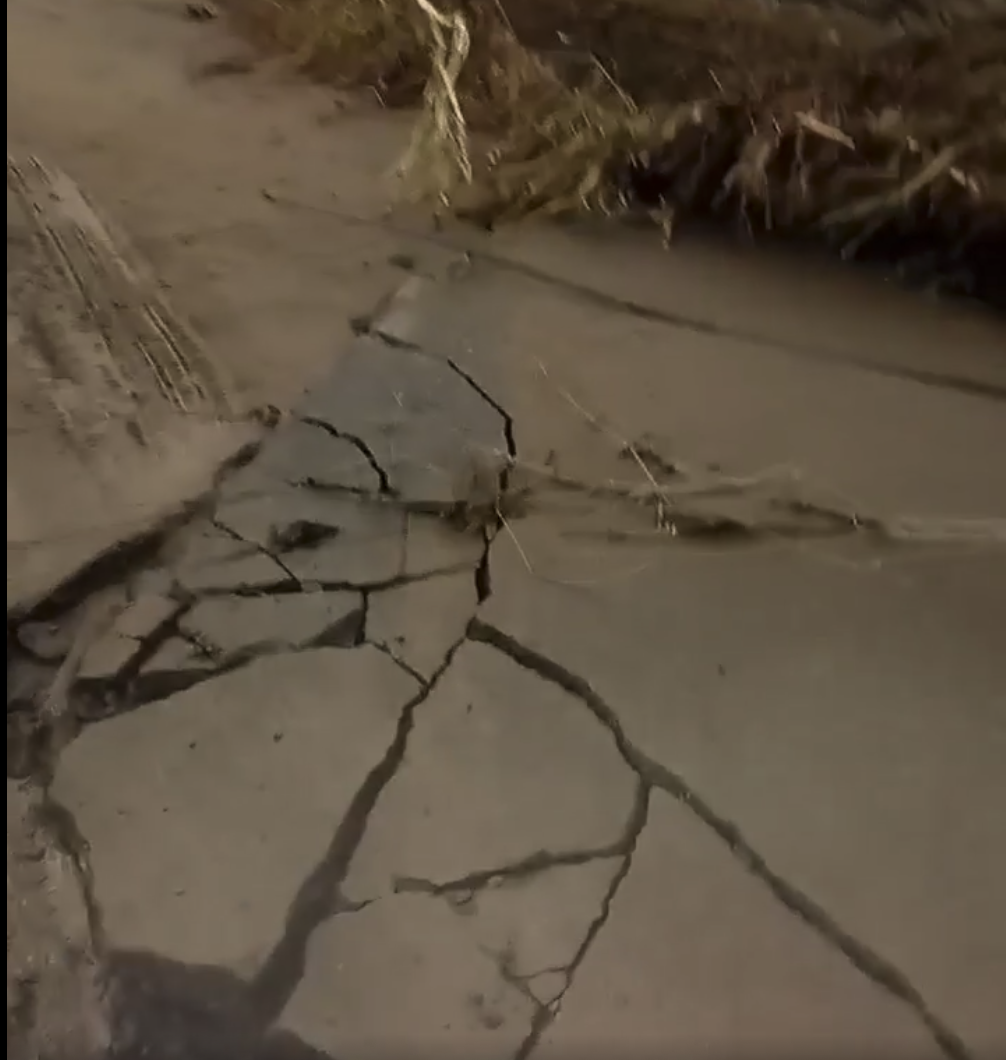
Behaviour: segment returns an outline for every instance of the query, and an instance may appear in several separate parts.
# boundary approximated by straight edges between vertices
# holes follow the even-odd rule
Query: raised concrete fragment
[[[81,662],[79,673],[80,678],[109,678],[122,671],[136,656],[143,647],[144,639],[151,635],[161,626],[170,622],[180,609],[180,604],[164,595],[142,592],[123,608],[111,626],[86,652]]]
[[[943,1055],[918,1021],[807,930],[799,918],[782,908],[764,886],[750,876],[685,808],[657,794],[633,858],[632,867],[614,899],[607,918],[535,1055],[552,1060],[583,1054],[666,1057],[670,1060],[716,1060],[727,1055],[743,1060],[760,1060],[764,1057],[899,1056],[938,1060]]]
[[[175,584],[188,593],[197,594],[208,591],[224,591],[274,585],[290,579],[288,574],[266,553],[209,524],[201,524],[188,534],[168,565]]]
[[[356,498],[309,489],[285,487],[277,485],[266,495],[239,499],[221,504],[217,514],[218,520],[245,540],[254,543],[275,556],[288,573],[303,584],[351,586],[384,582],[401,576],[404,566],[404,513],[389,504],[361,502]],[[297,545],[296,531],[306,526],[312,528],[313,535],[307,544]]]
[[[499,355],[507,347],[512,326],[510,306],[507,299],[496,296],[510,282],[496,268],[470,261],[467,268],[447,270],[437,278],[413,276],[397,290],[370,325],[372,333],[392,347],[409,348],[454,364],[506,414],[512,416],[514,370],[520,371],[519,357],[505,360]],[[541,356],[536,345],[533,354]]]
[[[112,942],[133,949],[150,949],[169,959],[254,970],[281,936],[288,905],[329,844],[356,791],[390,744],[403,705],[419,690],[417,684],[376,648],[365,647],[353,650],[325,649],[264,659],[164,701],[89,728],[64,754],[57,782],[58,795],[73,810],[91,846],[99,896]]]
[[[629,740],[640,752],[678,774],[727,821],[734,823],[771,869],[823,907],[825,914],[868,949],[893,963],[938,1015],[961,1034],[978,1056],[993,1057],[1006,1036],[999,986],[1006,978],[1006,835],[999,807],[1006,805],[1006,714],[1003,710],[1006,668],[999,631],[1006,628],[1006,559],[993,555],[903,552],[804,544],[798,547],[706,550],[671,540],[650,549],[608,548],[601,569],[628,572],[581,591],[559,584],[586,574],[569,560],[567,545],[541,520],[528,519],[518,526],[524,548],[539,564],[540,577],[531,577],[515,547],[504,537],[492,549],[494,594],[480,612],[486,621],[589,685],[609,705]]]
[[[366,634],[368,640],[383,647],[427,679],[442,665],[449,649],[461,639],[478,606],[473,574],[466,572],[436,577],[371,594],[367,610]]]
[[[211,650],[178,636],[170,638],[154,652],[150,659],[146,660],[140,670],[141,677],[148,677],[152,674],[166,674],[185,673],[195,671],[209,671],[215,669],[218,663]]]
[[[314,592],[243,598],[211,598],[198,602],[180,623],[183,632],[196,636],[198,641],[225,655],[263,643],[296,647],[314,643],[337,646],[328,642],[330,638],[346,640],[347,621],[362,605],[358,594]]]
[[[634,803],[637,779],[619,756],[609,733],[573,698],[482,645],[463,646],[427,701],[418,710],[405,764],[388,787],[371,819],[347,881],[347,893],[360,900],[395,890],[396,882],[406,878],[446,883],[477,871],[501,869],[541,852],[588,851],[615,845],[626,832]]]
[[[629,462],[615,463],[624,443],[653,444],[667,460],[698,468],[716,465],[742,475],[786,468],[801,478],[813,495],[886,516],[1006,517],[1006,487],[982,472],[985,453],[1006,449],[1006,421],[999,401],[940,386],[938,371],[928,384],[910,377],[921,365],[917,317],[910,311],[886,315],[884,338],[874,348],[855,346],[828,357],[818,347],[849,326],[836,312],[836,299],[818,292],[818,309],[831,320],[832,334],[819,334],[802,318],[803,341],[777,344],[687,323],[687,318],[635,312],[599,296],[476,264],[469,277],[453,283],[425,281],[401,293],[374,327],[390,341],[412,344],[454,361],[483,387],[510,416],[520,461],[538,465],[554,455],[562,472],[599,484],[611,477],[646,484]],[[958,348],[964,334],[976,340],[974,352],[1002,391],[1003,369],[995,355],[994,330],[980,321],[944,316],[933,321],[932,352],[946,373],[945,349]],[[773,328],[791,326],[778,286],[772,293]],[[656,275],[634,268],[634,283],[652,284]],[[920,439],[930,440],[921,459]]]
[[[314,390],[299,411],[302,418],[322,420],[341,432],[361,440],[385,475],[387,485],[405,501],[448,506],[464,498],[460,495],[478,462],[491,463],[507,452],[503,420],[498,411],[446,362],[416,350],[397,347],[364,337],[341,362],[329,383]]]
[[[417,280],[403,287],[374,325],[374,330],[390,343],[410,344],[452,361],[506,413],[519,466],[510,478],[518,478],[530,471],[555,472],[590,483],[617,482],[647,483],[632,462],[620,458],[620,451],[629,440],[606,416],[604,403],[584,406],[575,367],[552,372],[549,365],[568,347],[554,337],[548,342],[516,332],[549,328],[547,299],[541,297],[540,284],[476,265],[469,274],[452,282]],[[620,366],[631,330],[629,326],[612,342],[609,322],[606,318],[596,330],[602,341],[583,341],[568,350]],[[518,321],[513,308],[528,304],[534,313],[530,321]],[[597,316],[588,306],[583,312]]]
[[[364,492],[377,492],[380,486],[380,477],[358,446],[324,428],[292,418],[275,431],[252,466],[233,479],[221,495],[226,499],[255,488],[267,488],[271,484],[292,484],[297,482],[312,481]]]

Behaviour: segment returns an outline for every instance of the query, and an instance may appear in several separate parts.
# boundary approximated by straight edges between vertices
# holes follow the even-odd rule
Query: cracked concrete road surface
[[[390,1054],[517,1060],[606,1052],[694,1059],[882,1056],[993,1060],[1006,1050],[1006,651],[1005,362],[997,323],[835,277],[794,299],[794,270],[693,250],[662,257],[625,239],[527,231],[454,255],[439,247],[376,301],[358,306],[354,336],[330,335],[329,366],[245,463],[230,470],[191,517],[87,567],[56,590],[8,613],[8,1049],[17,1057],[185,1060],[374,1060]],[[57,120],[38,96],[39,122]]]
[[[68,653],[95,593],[115,598],[110,618],[79,652],[69,693],[75,737],[64,749],[44,805],[75,822],[60,833],[103,930],[115,1055],[375,1058],[397,1049],[471,1057],[565,1056],[598,1044],[649,1055],[996,1057],[1005,1038],[1000,986],[1006,977],[1004,822],[1006,559],[992,532],[1006,514],[1006,491],[971,473],[1006,441],[1001,402],[909,379],[761,351],[762,372],[787,376],[794,408],[817,407],[814,424],[782,438],[742,343],[677,328],[660,335],[582,300],[473,266],[463,275],[409,279],[248,465],[223,480],[209,509],[165,541],[154,560],[92,572],[8,624],[8,778],[33,775],[38,731],[16,726]],[[756,472],[804,459],[800,476]],[[833,431],[858,420],[859,432],[835,445]]]

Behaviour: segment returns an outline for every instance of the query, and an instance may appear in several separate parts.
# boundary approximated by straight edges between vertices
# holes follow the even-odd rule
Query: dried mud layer
[[[29,155],[17,158],[8,152],[7,197],[7,610],[43,595],[88,556],[106,548],[200,493],[220,460],[238,451],[252,436],[230,407],[226,389],[196,340],[163,299],[157,285],[121,234],[112,230],[68,177]]]

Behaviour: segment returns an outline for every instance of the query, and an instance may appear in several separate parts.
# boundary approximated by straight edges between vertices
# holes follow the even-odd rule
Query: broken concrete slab
[[[192,528],[185,536],[166,565],[176,586],[186,593],[196,595],[208,592],[222,592],[260,587],[269,587],[295,580],[263,549],[211,524],[203,522]]]
[[[160,628],[171,624],[183,606],[165,594],[141,592],[123,607],[110,626],[87,650],[81,661],[78,677],[84,679],[108,679],[121,672],[143,649],[145,639],[155,634]]]
[[[283,1012],[281,1025],[332,1056],[356,1060],[377,1060],[397,1053],[470,1056],[486,1060],[506,1060],[516,1054],[531,1025],[537,1005],[514,984],[505,982],[494,955],[479,950],[465,921],[442,902],[414,896],[398,896],[353,914],[336,917],[318,932],[308,954],[304,980]]]
[[[112,627],[113,631],[121,636],[136,639],[141,639],[148,636],[161,625],[170,621],[180,608],[178,602],[163,594],[140,592],[134,594],[125,608],[118,614]]]
[[[944,1056],[916,1016],[859,974],[841,955],[808,932],[799,917],[778,904],[766,887],[749,873],[681,805],[655,793],[647,822],[633,854],[631,866],[605,914],[606,922],[583,958],[553,1022],[538,1042],[535,1054],[551,1060],[587,1052],[616,1055],[661,1055],[676,1060],[734,1055],[746,1060],[769,1056],[912,1056],[934,1060]]]
[[[336,592],[306,592],[273,596],[267,595],[249,598],[219,597],[198,601],[179,623],[184,633],[193,636],[222,656],[251,648],[264,643],[294,647],[311,645],[348,647],[352,645],[354,623],[348,621],[363,605],[359,594]]]
[[[158,647],[148,660],[145,660],[140,669],[140,681],[149,679],[151,675],[185,674],[194,671],[209,672],[218,668],[218,660],[206,649],[180,637],[171,637]]]
[[[364,586],[392,581],[404,573],[404,514],[392,505],[381,503],[362,503],[356,498],[305,488],[277,487],[265,495],[224,502],[217,510],[217,520],[242,539],[258,547],[286,572],[291,580],[305,585],[330,586]],[[297,541],[296,530],[306,526],[314,531],[304,546]]]
[[[84,680],[95,679],[102,680],[112,678],[130,664],[137,656],[141,648],[141,642],[117,634],[113,631],[100,638],[83,659],[77,677]]]
[[[479,871],[502,870],[548,850],[560,859],[571,852],[608,851],[624,836],[635,805],[637,779],[618,754],[610,733],[576,699],[481,645],[464,645],[417,715],[406,762],[388,787],[370,821],[347,882],[347,893],[360,901],[393,891],[401,880],[424,880],[436,885]]]
[[[523,875],[483,877],[453,881],[437,895],[467,924],[473,943],[482,952],[496,956],[503,977],[519,984],[543,1007],[553,1006],[566,990],[582,953],[589,945],[594,931],[603,921],[606,905],[625,863],[621,855],[572,864],[530,869]]]
[[[116,694],[97,705],[133,714],[90,725],[67,757],[116,941],[119,980],[165,1056],[202,1057],[285,1056],[268,1025],[283,1019],[312,1040],[292,1055],[368,1056],[402,1047],[508,1056],[607,1045],[724,1052],[748,1042],[767,1052],[818,1044],[920,1053],[937,1042],[948,1060],[993,1053],[1004,1028],[991,992],[1003,976],[999,860],[998,700],[1002,584],[985,556],[954,543],[942,557],[890,542],[824,542],[804,510],[790,552],[772,526],[751,534],[686,533],[680,505],[660,528],[640,493],[801,460],[805,479],[869,500],[880,514],[997,515],[1002,498],[986,468],[1003,430],[977,398],[906,374],[817,361],[672,316],[612,305],[562,284],[485,272],[477,261],[465,280],[408,286],[334,374],[310,423],[294,418],[276,430],[258,460],[223,485],[213,527],[201,521],[178,560],[187,619],[128,680],[106,681],[112,661],[85,671]],[[472,486],[472,455],[517,457],[506,478],[531,492],[495,537],[444,517]],[[500,466],[489,466],[488,530],[499,524]],[[953,433],[961,444],[928,454],[923,440]],[[176,591],[164,569],[136,579]],[[660,805],[640,839],[649,787]],[[338,655],[313,650],[319,639],[348,646]]]
[[[847,932],[865,964],[875,963],[924,998],[978,1054],[992,1056],[1005,1031],[995,983],[1006,978],[1006,930],[999,930],[1006,879],[1002,822],[994,808],[1006,803],[1006,721],[1002,709],[1006,669],[997,631],[1006,627],[1006,561],[1000,557],[878,550],[866,544],[706,550],[672,541],[647,549],[609,549],[605,571],[591,589],[563,586],[576,577],[565,544],[543,520],[527,519],[519,527],[523,548],[540,566],[533,578],[512,542],[501,538],[492,551],[494,593],[479,614],[506,635],[499,644],[541,675],[597,698],[653,780],[709,806],[709,826],[738,833],[780,878],[821,907],[818,930]]]
[[[468,572],[435,577],[370,594],[367,607],[366,636],[369,641],[386,649],[394,656],[428,680],[442,665],[450,647],[461,640],[478,604],[474,576]]]
[[[440,895],[399,894],[332,921],[319,931],[309,953],[304,979],[284,1013],[283,1023],[335,1056],[376,1057],[400,1047],[429,1047],[432,1053],[500,1057],[517,1055],[546,1011],[567,988],[570,974],[603,914],[622,860],[614,857],[574,866],[563,866],[507,880],[484,881],[470,892],[450,890]],[[386,1019],[376,1021],[374,1009],[380,983]]]
[[[88,728],[68,749],[60,765],[56,793],[75,815],[90,844],[100,900],[112,945],[152,950],[173,960],[255,970],[281,935],[289,907],[305,877],[315,869],[362,783],[390,746],[404,705],[419,692],[419,685],[377,648],[364,647],[353,650],[323,649],[263,659],[160,702]]]
[[[231,481],[221,495],[225,499],[257,489],[268,489],[274,479],[276,484],[315,481],[361,492],[379,492],[381,477],[358,446],[323,425],[309,424],[297,419],[288,419],[273,432],[255,462]]]
[[[545,465],[598,485],[612,478],[645,486],[646,478],[617,456],[627,443],[652,448],[667,462],[698,470],[720,468],[738,474],[786,471],[813,496],[887,516],[1006,517],[1006,492],[972,470],[983,467],[983,453],[1006,449],[1006,421],[995,397],[958,390],[937,376],[914,377],[879,356],[867,366],[815,356],[805,343],[806,355],[736,334],[720,334],[652,313],[636,314],[579,292],[477,264],[462,281],[423,281],[394,301],[374,328],[389,338],[451,360],[481,385],[509,416],[520,462],[541,468]],[[912,316],[889,319],[890,342],[908,348],[919,344]],[[953,435],[953,447],[933,442],[920,460],[919,439],[940,439]],[[947,349],[960,322],[943,319]]]
[[[372,328],[388,342],[415,347],[452,362],[506,414],[508,444],[517,464],[509,473],[514,484],[538,488],[556,474],[589,486],[616,483],[645,488],[649,481],[625,448],[638,439],[628,437],[600,411],[604,405],[588,408],[577,393],[576,374],[552,374],[548,366],[556,352],[535,341],[515,342],[514,333],[518,325],[512,314],[512,297],[526,301],[539,292],[539,284],[519,276],[502,276],[490,266],[477,263],[461,278],[435,280],[415,278],[398,291]]]
[[[498,410],[446,361],[417,351],[362,336],[327,384],[315,389],[298,411],[303,420],[326,423],[346,437],[357,439],[372,457],[388,488],[404,502],[447,507],[465,499],[458,494],[481,463],[492,467],[508,454],[504,420]]]

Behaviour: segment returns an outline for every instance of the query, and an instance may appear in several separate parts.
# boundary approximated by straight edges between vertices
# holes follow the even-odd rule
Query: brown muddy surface
[[[31,156],[8,156],[7,210],[7,610],[44,593],[91,554],[111,547],[118,538],[136,533],[206,489],[215,467],[251,435],[235,422],[226,392],[196,340],[187,334],[148,279],[70,179]]]

